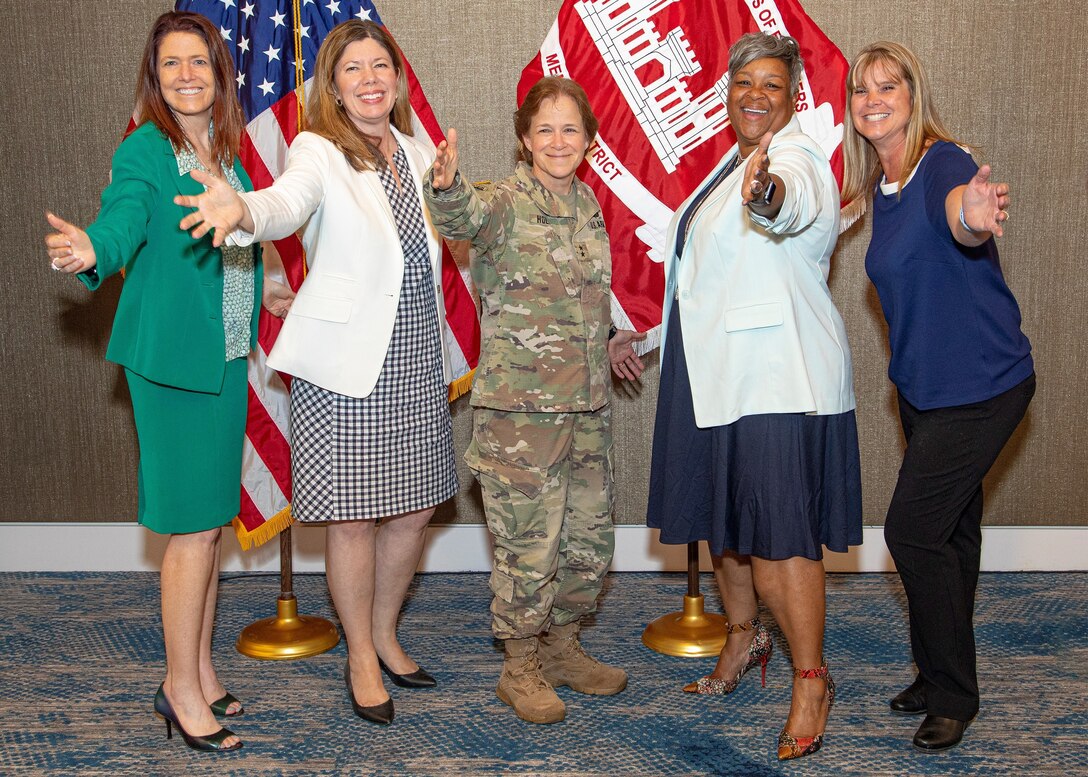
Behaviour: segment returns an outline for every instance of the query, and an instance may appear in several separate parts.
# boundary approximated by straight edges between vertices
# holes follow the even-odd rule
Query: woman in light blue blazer
[[[770,635],[759,619],[757,594],[768,606],[788,640],[794,664],[793,702],[778,744],[779,759],[796,758],[819,750],[835,690],[823,656],[824,605],[823,545],[840,552],[861,542],[860,474],[850,354],[843,323],[827,288],[829,262],[838,234],[838,189],[821,147],[801,131],[793,110],[803,66],[795,40],[751,33],[741,38],[730,51],[727,109],[738,142],[677,212],[668,232],[662,336],[662,373],[652,454],[648,525],[660,528],[662,543],[708,542],[729,622],[729,637],[713,672],[684,688],[692,693],[729,694],[752,666],[766,667],[772,648]]]
[[[221,685],[211,655],[222,529],[239,511],[242,451],[247,405],[246,356],[255,344],[262,272],[258,248],[216,249],[210,239],[195,240],[177,226],[186,211],[172,199],[204,190],[188,173],[200,169],[221,177],[239,191],[253,188],[236,156],[244,119],[234,92],[233,63],[220,35],[205,17],[190,13],[166,13],[157,20],[148,39],[138,77],[137,98],[139,125],[119,146],[112,163],[112,181],[102,194],[102,208],[95,222],[83,230],[50,213],[47,217],[55,232],[45,239],[53,270],[76,275],[91,290],[122,270],[125,278],[106,356],[125,369],[140,447],[138,521],[153,531],[170,535],[161,570],[162,618],[166,652],[166,676],[155,697],[155,710],[180,731],[186,743],[196,750],[219,751],[241,748],[239,738],[216,722],[215,715],[240,716],[243,705]]]

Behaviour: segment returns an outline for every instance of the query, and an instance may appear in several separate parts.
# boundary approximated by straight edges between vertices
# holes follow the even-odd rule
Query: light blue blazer
[[[697,195],[739,151],[735,145],[675,214],[667,232],[661,353],[669,347],[667,327],[673,302],[678,299],[696,421],[699,427],[726,425],[746,415],[773,413],[838,414],[855,408],[851,356],[842,319],[835,306],[827,285],[831,256],[837,240],[839,219],[839,189],[821,147],[801,131],[796,116],[774,138],[769,148],[770,171],[784,180],[785,200],[774,223],[757,216],[741,203],[742,166],[717,187],[691,222],[681,261],[676,258],[677,222]]]

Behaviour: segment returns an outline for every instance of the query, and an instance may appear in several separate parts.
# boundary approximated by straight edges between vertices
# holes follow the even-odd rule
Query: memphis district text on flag
[[[847,63],[841,52],[804,12],[797,0],[565,0],[536,58],[525,67],[518,88],[519,104],[530,87],[543,75],[566,76],[584,86],[600,125],[598,137],[577,174],[593,189],[602,207],[610,237],[613,265],[613,318],[618,326],[649,332],[646,349],[658,345],[664,285],[662,262],[666,229],[675,210],[736,141],[726,113],[728,49],[742,34],[758,31],[797,38],[806,64],[795,108],[804,131],[822,145],[841,183],[841,145]]]
[[[326,34],[339,23],[355,18],[382,23],[374,4],[364,0],[178,0],[176,9],[204,14],[217,26],[234,58],[239,96],[247,124],[242,140],[241,160],[257,189],[267,187],[285,168],[288,145],[301,129],[302,103],[296,91],[300,79],[309,90],[317,52]],[[266,542],[290,523],[289,376],[282,376],[267,367],[266,358],[279,333],[281,321],[262,309],[259,325],[259,346],[249,359],[249,403],[243,463],[241,511],[233,524],[243,549]],[[455,379],[451,389],[451,399],[467,390],[479,356],[479,325],[466,274],[461,273],[447,248],[443,255],[442,280],[447,322],[444,337],[449,348]],[[279,280],[297,291],[305,275],[305,260],[299,239],[294,236],[265,245],[266,268],[282,267]],[[416,136],[436,144],[444,137],[419,84],[405,59]]]

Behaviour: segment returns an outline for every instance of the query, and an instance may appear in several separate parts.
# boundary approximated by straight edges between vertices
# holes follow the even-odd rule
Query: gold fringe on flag
[[[251,531],[247,529],[239,518],[235,517],[232,522],[238,541],[243,551],[256,547],[275,537],[282,531],[290,526],[293,522],[290,504]]]
[[[451,403],[456,399],[468,393],[471,389],[475,368],[464,375],[456,379],[449,385],[448,392],[448,399]]]

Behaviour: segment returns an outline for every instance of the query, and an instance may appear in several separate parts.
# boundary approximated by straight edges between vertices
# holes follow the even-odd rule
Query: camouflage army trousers
[[[487,522],[494,541],[493,571],[490,578],[493,634],[501,639],[534,636],[552,624],[565,625],[593,611],[614,552],[611,408],[578,413],[527,413],[475,408],[473,438],[464,458],[480,482]]]

